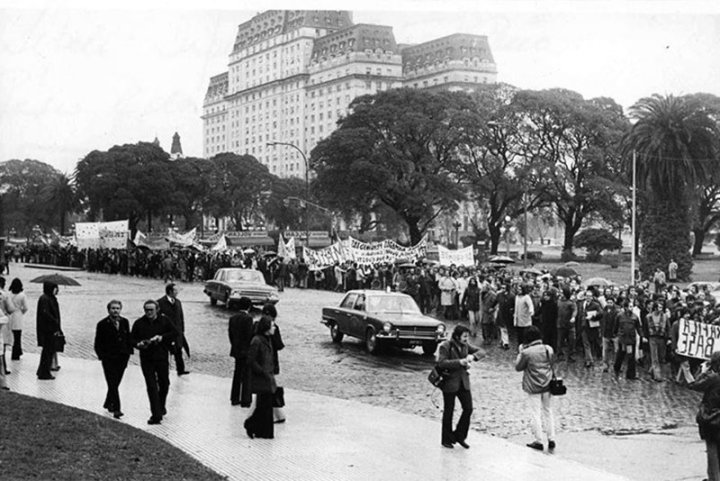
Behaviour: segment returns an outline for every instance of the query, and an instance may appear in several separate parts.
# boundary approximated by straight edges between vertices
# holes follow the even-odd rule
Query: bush
[[[570,250],[563,250],[561,254],[561,262],[577,261],[581,259],[581,257],[575,254]]]
[[[582,231],[575,236],[573,244],[579,247],[583,247],[587,249],[587,255],[586,259],[591,262],[598,262],[601,258],[601,253],[605,250],[619,250],[622,246],[622,242],[618,239],[609,231],[605,229],[591,228]]]
[[[617,254],[612,254],[608,255],[604,255],[600,257],[602,257],[602,262],[603,262],[611,266],[611,268],[618,268],[622,260],[622,256]]]

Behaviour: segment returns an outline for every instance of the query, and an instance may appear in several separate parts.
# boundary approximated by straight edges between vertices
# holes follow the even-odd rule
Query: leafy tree
[[[694,237],[692,252],[693,257],[701,254],[706,235],[720,220],[720,158],[703,160],[707,165],[707,175],[697,179],[698,183],[695,189],[690,190],[691,194],[695,194],[691,204],[692,216],[692,230]],[[716,124],[720,126],[720,97],[710,94],[693,94],[688,97],[698,102],[699,106]]]
[[[304,228],[302,218],[304,214],[304,210],[299,202],[288,202],[288,198],[294,197],[300,199],[305,198],[305,180],[294,177],[289,178],[274,178],[271,185],[270,194],[263,208],[263,211],[267,219],[275,223],[278,230],[292,229],[297,230]]]
[[[169,213],[182,215],[185,220],[185,229],[188,230],[202,221],[203,206],[208,202],[212,188],[210,180],[216,176],[215,169],[217,168],[216,164],[205,159],[188,157],[176,160],[171,163],[172,167],[170,171],[175,187],[168,200]]]
[[[273,177],[266,167],[250,155],[239,155],[231,153],[221,153],[208,160],[215,165],[211,171],[210,188],[205,208],[208,213],[217,217],[232,217],[236,230],[243,230],[247,225],[259,222],[262,209],[263,197],[270,193]]]
[[[531,211],[547,203],[547,197],[543,182],[538,182],[540,166],[525,155],[524,141],[526,137],[521,128],[524,115],[512,106],[517,90],[510,86],[501,84],[480,90],[474,97],[475,109],[461,116],[463,141],[458,149],[462,163],[460,169],[462,178],[467,181],[470,197],[487,211],[486,221],[491,243],[491,254],[497,254],[504,220],[508,216],[515,220],[526,210]]]
[[[411,242],[416,243],[440,213],[453,210],[464,196],[456,175],[457,167],[456,149],[460,140],[460,133],[456,122],[458,112],[472,110],[470,98],[464,93],[440,92],[436,93],[412,89],[396,89],[356,98],[350,105],[352,112],[338,123],[338,128],[327,138],[321,141],[311,153],[311,163],[317,175],[314,191],[324,205],[347,214],[368,214],[378,211],[383,204],[395,212],[407,225]]]
[[[619,250],[622,246],[622,242],[609,231],[605,229],[595,228],[590,228],[582,231],[575,236],[574,243],[577,247],[582,247],[586,248],[588,252],[587,256],[587,260],[591,262],[596,262],[600,260],[602,251],[607,250]]]
[[[19,232],[28,236],[35,224],[45,228],[54,226],[54,205],[47,202],[43,191],[61,174],[54,167],[39,161],[30,159],[22,160],[14,159],[0,163],[0,181],[4,192],[2,196],[3,219],[6,226],[15,228]]]
[[[664,268],[672,257],[679,264],[678,277],[683,280],[689,278],[692,268],[689,234],[690,230],[689,204],[691,191],[700,179],[709,175],[710,171],[707,159],[717,159],[720,130],[717,123],[698,100],[692,97],[661,96],[657,94],[638,101],[630,110],[631,116],[637,120],[624,140],[624,147],[628,160],[634,150],[637,154],[638,177],[648,189],[649,200],[646,217],[646,224],[642,233],[642,255],[640,264],[641,272],[648,277],[658,268]]]
[[[80,202],[75,190],[75,187],[71,178],[67,174],[60,173],[48,184],[43,188],[42,193],[43,199],[57,217],[59,224],[59,229],[60,235],[65,235],[66,219],[68,213],[76,212],[80,207]]]
[[[578,93],[562,89],[552,89],[540,91],[519,91],[512,101],[515,115],[523,120],[518,127],[524,140],[525,157],[533,159],[534,168],[540,173],[534,177],[543,180],[547,196],[554,203],[559,220],[563,223],[565,229],[563,248],[568,253],[572,252],[574,237],[588,216],[596,213],[615,219],[623,214],[615,193],[625,187],[620,182],[623,163],[618,146],[629,125],[619,105],[607,98],[585,99]]]
[[[75,175],[78,191],[80,197],[88,200],[90,219],[120,220],[127,219],[133,236],[141,217],[147,216],[147,230],[152,230],[152,215],[168,212],[170,206],[171,194],[175,189],[171,171],[173,167],[168,154],[153,143],[140,142],[136,144],[128,144],[113,147],[106,152],[100,151],[92,151],[77,164]]]

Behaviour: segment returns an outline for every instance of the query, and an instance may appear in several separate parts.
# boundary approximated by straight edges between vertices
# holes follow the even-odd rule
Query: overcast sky
[[[168,152],[174,131],[179,132],[185,155],[202,156],[202,104],[209,77],[225,71],[238,25],[259,12],[253,3],[240,0],[206,0],[202,2],[128,1],[100,9],[88,1],[62,2],[63,7],[44,8],[52,2],[0,0],[0,160],[32,158],[51,164],[63,172],[72,173],[78,160],[94,149],[106,150],[116,144],[150,141],[157,137]],[[266,8],[352,9],[355,23],[376,23],[392,26],[398,43],[417,43],[457,32],[487,35],[498,68],[499,80],[522,88],[537,89],[560,87],[577,91],[587,98],[608,95],[627,108],[640,98],[654,94],[707,92],[720,96],[720,8],[709,2],[642,1],[610,2],[521,2],[409,1],[373,2],[318,1],[261,3]]]

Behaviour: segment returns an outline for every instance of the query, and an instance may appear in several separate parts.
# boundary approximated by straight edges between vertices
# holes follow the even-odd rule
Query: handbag
[[[549,384],[549,391],[552,395],[557,396],[561,396],[567,394],[567,388],[564,384],[563,379],[556,377],[552,361],[549,356],[549,352],[546,347],[546,355],[551,367],[552,373],[552,377]]]
[[[430,372],[428,376],[428,380],[433,386],[437,388],[441,388],[447,374],[445,371],[441,371],[436,364]]]
[[[64,334],[60,331],[56,331],[52,337],[52,341],[53,347],[55,352],[64,352],[64,348],[66,341]]]
[[[272,407],[277,408],[281,408],[285,406],[284,393],[284,387],[280,386],[278,386],[273,394],[273,400]]]
[[[716,408],[709,408],[704,404],[700,404],[696,417],[696,421],[699,426],[703,428],[709,428],[720,431],[720,409]]]

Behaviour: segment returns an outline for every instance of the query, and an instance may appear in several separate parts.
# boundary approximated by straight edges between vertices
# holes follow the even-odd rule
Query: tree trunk
[[[406,217],[405,220],[408,226],[410,238],[411,245],[417,244],[422,238],[422,233],[418,226],[419,219],[410,218]]]
[[[60,214],[60,221],[59,225],[60,231],[60,236],[63,236],[65,231],[65,219],[66,215],[65,211],[61,211]]]
[[[657,268],[666,271],[670,259],[674,259],[678,266],[678,280],[685,281],[690,279],[693,263],[690,253],[690,222],[687,205],[677,200],[683,198],[681,192],[674,195],[670,193],[663,193],[662,197],[656,194],[654,199],[649,203],[641,236],[642,246],[640,261],[640,268],[643,278],[650,279]]]
[[[692,256],[695,257],[699,256],[702,252],[702,248],[703,246],[706,233],[704,229],[700,228],[693,229],[694,237]]]
[[[488,228],[490,236],[491,245],[490,254],[493,255],[497,255],[498,251],[501,234],[499,226],[494,224],[488,223]]]

